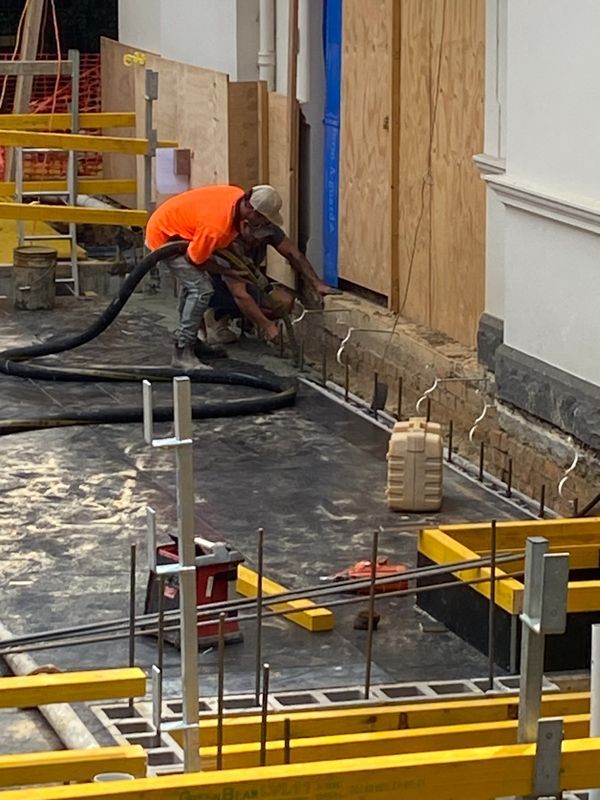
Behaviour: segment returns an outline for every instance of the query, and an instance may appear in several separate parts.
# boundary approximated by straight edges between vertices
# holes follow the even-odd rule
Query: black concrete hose
[[[26,360],[72,350],[93,340],[112,324],[143,277],[160,261],[185,252],[188,242],[177,241],[167,244],[144,257],[129,274],[114,299],[90,326],[80,333],[50,339],[42,343],[0,351],[0,373],[35,380],[86,382],[118,381],[133,382],[147,378],[160,381],[167,381],[182,374],[182,370],[169,367],[161,368],[92,368],[79,370],[41,365],[25,364]],[[231,399],[196,402],[191,405],[194,419],[226,417],[257,414],[291,405],[295,402],[296,390],[295,382],[281,380],[275,376],[260,377],[242,372],[225,370],[217,371],[192,370],[186,373],[193,383],[243,386],[257,389],[270,394]],[[61,411],[41,417],[26,419],[0,420],[0,435],[34,429],[85,424],[141,422],[143,415],[141,405],[89,408],[65,412]],[[154,408],[155,421],[170,421],[173,417],[172,405]]]

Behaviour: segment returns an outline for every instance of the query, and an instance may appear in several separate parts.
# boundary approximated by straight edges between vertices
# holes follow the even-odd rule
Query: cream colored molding
[[[600,235],[600,200],[595,200],[589,197],[570,194],[553,195],[546,190],[535,184],[527,184],[508,175],[490,174],[485,174],[481,176],[506,206],[515,208],[568,225],[595,233]]]
[[[473,160],[478,169],[483,177],[488,174],[504,174],[506,169],[506,164],[505,159],[483,153],[473,155]]]

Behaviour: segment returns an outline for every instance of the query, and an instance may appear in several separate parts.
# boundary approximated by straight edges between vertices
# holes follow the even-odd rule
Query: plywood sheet
[[[250,82],[229,82],[228,112],[229,158],[229,179],[232,184],[236,184],[247,190],[253,186],[262,182],[260,178],[260,111],[259,104],[260,84],[255,81]]]
[[[123,111],[132,112],[135,107],[135,75],[134,68],[125,66],[123,58],[127,53],[131,53],[134,48],[107,38],[101,37],[101,99],[103,111]],[[103,154],[103,177],[108,178],[118,178],[135,180],[136,176],[136,161],[135,157],[116,154]],[[118,129],[105,129],[104,134],[111,136],[136,136],[135,128],[122,128]],[[131,194],[116,196],[119,201],[130,206],[136,206],[136,196]]]
[[[282,212],[284,220],[284,228],[288,231],[289,223],[289,143],[287,121],[287,96],[269,92],[269,183],[275,187],[281,195],[283,201]],[[287,262],[273,248],[269,248],[268,257],[268,273],[274,279],[290,287],[295,288],[295,274]]]
[[[391,190],[390,128],[391,100],[392,0],[343,0],[343,19],[339,210],[339,274],[342,278],[387,296],[390,285],[390,212]]]
[[[437,117],[433,141],[432,182],[436,189],[432,194],[431,213],[432,223],[431,270],[432,320],[435,327],[466,344],[475,344],[479,316],[484,308],[485,248],[485,187],[472,160],[473,154],[483,151],[484,83],[484,3],[479,0],[447,0],[447,7]],[[437,13],[432,40],[435,44],[440,41],[441,14]],[[432,60],[436,65],[438,53],[434,45]]]

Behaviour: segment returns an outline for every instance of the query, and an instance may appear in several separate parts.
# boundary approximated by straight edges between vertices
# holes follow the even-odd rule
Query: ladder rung
[[[62,148],[55,148],[33,147],[22,147],[21,150],[24,153],[58,153],[63,152],[67,153],[67,151]]]
[[[71,235],[67,234],[55,234],[51,235],[27,235],[22,238],[29,240],[51,240],[68,239],[72,239]]]
[[[21,195],[23,197],[38,196],[53,196],[55,195],[60,196],[67,196],[70,194],[69,191],[64,190],[56,191],[44,190],[46,191],[30,191],[22,192]]]

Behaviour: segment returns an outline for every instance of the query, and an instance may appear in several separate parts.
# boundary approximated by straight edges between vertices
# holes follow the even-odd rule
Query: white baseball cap
[[[253,209],[264,216],[272,223],[278,226],[283,226],[283,219],[280,212],[282,204],[282,199],[279,193],[270,185],[257,185],[252,188],[250,194],[249,202]]]

